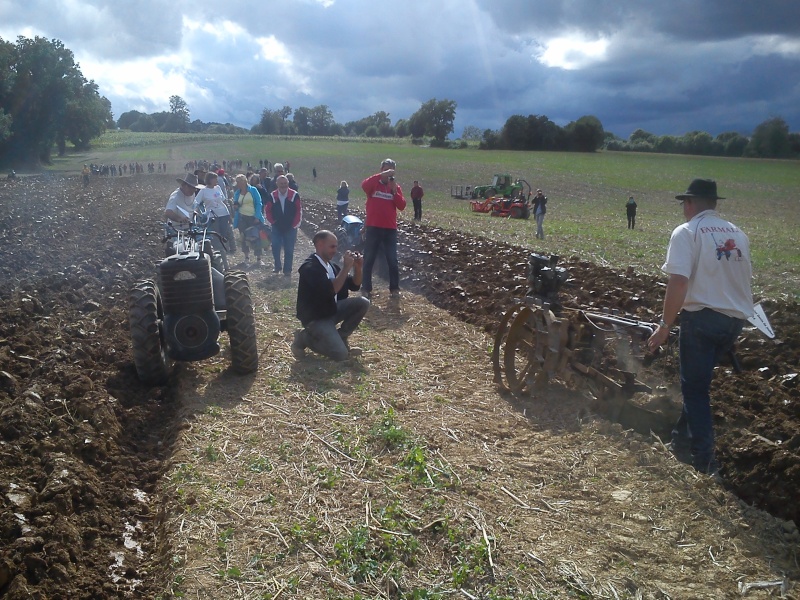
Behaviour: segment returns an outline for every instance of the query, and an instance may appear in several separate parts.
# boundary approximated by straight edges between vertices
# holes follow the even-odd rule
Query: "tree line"
[[[117,121],[117,127],[137,132],[203,133],[220,134],[247,134],[249,130],[229,123],[222,124],[214,122],[206,123],[198,119],[191,121],[189,106],[183,98],[177,95],[169,97],[169,111],[162,111],[151,113],[145,113],[135,110],[128,111],[122,114]]]
[[[800,158],[800,133],[790,133],[788,125],[783,118],[776,116],[768,119],[758,125],[750,138],[737,132],[724,132],[714,137],[703,131],[693,131],[680,136],[659,136],[640,129],[635,130],[626,141],[611,134],[606,135],[604,147],[609,150],[737,157],[774,158]]]
[[[289,106],[285,106],[280,109],[263,109],[260,121],[251,128],[251,133],[266,135],[338,136],[393,137],[403,138],[410,136],[417,139],[427,136],[431,137],[433,145],[445,146],[447,136],[453,132],[457,102],[448,99],[440,100],[433,98],[422,104],[419,109],[407,119],[400,118],[393,126],[388,112],[380,111],[358,120],[341,124],[336,122],[328,105],[320,105],[312,108],[304,107],[293,109]]]
[[[466,127],[460,139],[453,143],[447,139],[453,131],[457,105],[454,100],[431,98],[407,118],[400,118],[393,125],[388,112],[378,111],[361,119],[339,124],[328,106],[271,109],[264,107],[259,121],[248,130],[228,123],[207,123],[190,119],[190,110],[184,99],[176,95],[169,97],[169,110],[149,114],[133,110],[124,112],[115,123],[108,99],[100,95],[97,84],[85,79],[72,53],[59,41],[19,36],[15,44],[0,38],[0,163],[27,165],[49,162],[54,148],[63,155],[68,141],[78,149],[84,149],[107,129],[116,127],[138,131],[317,136],[411,137],[416,142],[426,136],[434,147],[465,147],[468,141],[478,141],[481,149],[540,150],[592,152],[602,148],[607,150],[773,158],[800,157],[800,133],[791,133],[782,117],[773,117],[758,125],[749,138],[737,132],[726,132],[714,137],[704,131],[694,131],[681,136],[659,136],[637,128],[626,141],[605,130],[597,116],[585,115],[561,128],[544,115],[512,115],[499,130]]]

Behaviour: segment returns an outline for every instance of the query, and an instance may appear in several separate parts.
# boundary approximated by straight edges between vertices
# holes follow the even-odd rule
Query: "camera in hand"
[[[389,179],[389,181],[393,181],[395,180],[394,176],[390,176]]]

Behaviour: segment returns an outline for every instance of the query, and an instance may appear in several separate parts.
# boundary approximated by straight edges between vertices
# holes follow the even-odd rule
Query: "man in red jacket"
[[[290,189],[288,177],[281,175],[276,178],[277,188],[266,196],[263,207],[265,219],[271,224],[271,243],[274,262],[274,273],[280,273],[282,268],[284,276],[288,277],[292,274],[293,257],[297,236],[297,231],[302,219],[302,207],[299,194],[294,190]],[[283,266],[281,262],[281,250],[283,250]]]
[[[365,179],[362,183],[362,188],[367,197],[366,207],[365,239],[362,296],[369,299],[372,291],[372,272],[378,250],[382,247],[387,260],[389,272],[389,286],[391,297],[399,298],[399,270],[397,254],[397,211],[405,210],[406,202],[401,188],[394,180],[396,165],[394,160],[387,158],[381,163],[381,171]]]

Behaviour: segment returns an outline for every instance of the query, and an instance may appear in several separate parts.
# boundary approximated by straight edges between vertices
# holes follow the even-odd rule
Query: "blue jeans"
[[[743,321],[707,308],[696,312],[682,311],[680,315],[680,379],[683,402],[682,413],[672,432],[672,441],[678,447],[690,447],[694,467],[705,472],[714,458],[714,438],[710,398],[710,387],[714,369],[720,357],[731,350],[744,325]]]
[[[288,231],[282,232],[273,226],[271,234],[271,245],[274,262],[274,269],[276,272],[281,271],[282,267],[281,256],[281,250],[284,250],[283,271],[287,275],[292,273],[293,255],[297,237],[297,230],[293,228]]]
[[[370,303],[365,297],[349,297],[338,302],[336,316],[315,320],[307,324],[300,336],[301,345],[309,348],[313,351],[337,361],[342,361],[347,359],[349,355],[347,340],[359,324],[368,311]],[[341,322],[341,327],[337,330],[336,325]]]
[[[389,279],[389,291],[399,290],[399,271],[397,251],[397,230],[371,226],[366,228],[364,252],[364,260],[362,290],[366,292],[372,292],[372,273],[378,250],[382,247],[388,263]]]
[[[535,219],[537,224],[536,238],[544,240],[543,223],[546,214],[539,213],[535,215]]]

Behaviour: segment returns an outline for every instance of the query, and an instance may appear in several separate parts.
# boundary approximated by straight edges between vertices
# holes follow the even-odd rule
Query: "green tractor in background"
[[[516,197],[524,193],[524,185],[527,183],[519,179],[513,180],[510,174],[494,174],[491,184],[485,185],[474,186],[471,191],[471,198],[509,197],[511,198]]]

